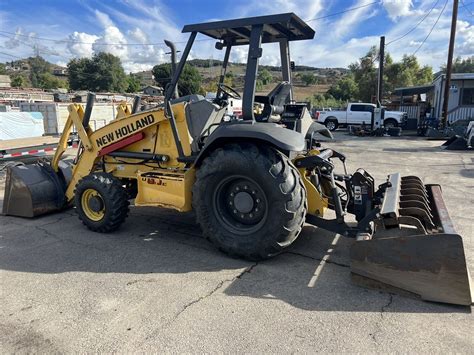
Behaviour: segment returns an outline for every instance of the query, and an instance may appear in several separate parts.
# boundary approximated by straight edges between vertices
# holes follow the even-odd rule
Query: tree
[[[224,81],[225,84],[230,86],[233,87],[234,85],[235,78],[233,72],[228,72],[225,74]]]
[[[271,83],[273,81],[273,77],[269,70],[265,69],[259,71],[256,79],[260,81],[262,85],[266,85]]]
[[[306,87],[307,86],[312,85],[317,83],[317,79],[315,75],[311,73],[304,73],[300,75],[300,79],[302,80]]]
[[[134,75],[131,72],[130,74],[127,78],[128,84],[128,86],[126,90],[129,93],[135,93],[141,90],[141,83],[139,79]]]
[[[51,69],[51,64],[41,57],[37,56],[38,57],[31,57],[27,59],[27,61],[30,67],[30,72],[29,77],[32,87],[42,87],[41,78],[45,73],[50,73]]]
[[[2,75],[6,74],[5,64],[1,63],[0,64],[0,75]]]
[[[315,94],[311,97],[309,97],[304,101],[309,101],[315,109],[332,108],[341,108],[345,106],[346,106],[346,101],[342,100],[339,100],[328,94]]]
[[[50,73],[44,73],[40,75],[37,77],[39,84],[38,86],[43,89],[56,89],[62,87],[64,87],[64,83],[60,80]]]
[[[433,78],[432,68],[429,66],[425,66],[421,67],[416,57],[412,55],[404,55],[401,62],[393,63],[385,68],[384,83],[385,91],[392,91],[396,88],[410,86],[427,84],[431,82]]]
[[[365,56],[360,58],[358,62],[352,63],[349,68],[354,80],[357,84],[357,93],[356,98],[363,101],[370,102],[373,95],[375,95],[377,86],[376,84],[377,74],[377,70],[374,64],[377,57],[377,50],[374,45],[368,52]]]
[[[129,84],[125,73],[121,64],[120,58],[109,53],[102,52],[96,54],[90,59],[86,58],[74,59],[68,63],[68,77],[71,89],[77,90],[124,92],[127,89]]]
[[[178,91],[180,96],[182,96],[199,93],[201,85],[202,79],[200,74],[198,70],[187,63],[184,67],[183,71],[180,77],[178,84]],[[171,82],[171,63],[165,63],[163,64],[155,65],[152,70],[152,72],[156,82],[162,87],[166,89],[167,84]]]
[[[454,62],[452,66],[452,72],[455,73],[473,73],[474,71],[474,56],[471,56],[464,59],[460,58],[462,57],[457,57]],[[446,72],[446,65],[445,65],[441,68],[444,73]]]
[[[152,72],[154,79],[159,85],[165,89],[166,89],[166,85],[170,83],[172,74],[170,73],[172,72],[170,63],[163,63],[165,64],[156,65],[153,67]]]
[[[70,61],[67,65],[68,69],[68,78],[69,84],[71,89],[76,90],[83,90],[83,89],[87,90],[89,86],[88,81],[91,74],[87,72],[88,68],[87,67],[91,59],[83,58],[75,58]]]
[[[199,92],[203,94],[204,95],[208,93],[213,93],[217,92],[218,85],[220,77],[215,77],[213,78],[208,78],[202,81],[201,87],[199,91]],[[224,79],[224,84],[230,86],[230,87],[234,87],[234,76],[232,72],[229,72],[225,74]]]
[[[337,100],[352,101],[356,99],[358,95],[358,87],[352,76],[347,76],[338,81],[335,85],[331,86],[327,93],[333,97]]]
[[[26,78],[20,75],[16,75],[11,77],[11,86],[20,88],[25,87],[27,86],[27,82]]]
[[[376,47],[372,47],[365,56],[361,57],[357,62],[353,63],[349,66],[351,79],[344,78],[330,89],[329,93],[337,99],[358,100],[370,102],[376,94],[377,89],[378,69],[374,64],[378,59],[378,52]],[[394,62],[389,53],[386,53],[384,67],[384,93],[392,91],[396,88],[400,87],[426,84],[431,82],[433,77],[431,66],[420,66],[415,56],[411,55],[404,55],[400,62]]]

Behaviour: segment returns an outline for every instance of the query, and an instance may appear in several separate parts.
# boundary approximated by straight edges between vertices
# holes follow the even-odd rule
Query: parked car
[[[340,127],[344,127],[350,125],[358,125],[363,124],[370,125],[375,106],[375,104],[367,103],[349,103],[346,110],[322,111],[316,111],[314,118],[319,122],[325,125],[329,130],[333,131]],[[385,111],[383,123],[385,128],[401,127],[406,123],[407,117],[407,113],[398,111]]]

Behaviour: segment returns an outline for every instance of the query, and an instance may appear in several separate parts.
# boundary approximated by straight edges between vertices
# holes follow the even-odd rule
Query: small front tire
[[[90,230],[103,233],[111,232],[118,229],[127,217],[129,209],[129,204],[127,191],[122,185],[120,181],[112,175],[107,173],[93,173],[79,180],[75,190],[74,202],[79,218]]]

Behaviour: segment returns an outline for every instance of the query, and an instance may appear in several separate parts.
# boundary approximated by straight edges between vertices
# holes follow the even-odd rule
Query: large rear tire
[[[79,180],[75,190],[74,202],[80,220],[91,230],[103,233],[111,232],[119,228],[126,218],[129,210],[129,204],[127,191],[122,185],[120,181],[112,175],[107,173],[93,173]]]
[[[196,182],[193,188],[193,204],[197,219],[206,237],[221,250],[229,255],[252,260],[259,260],[271,257],[281,252],[295,241],[304,223],[307,205],[305,188],[297,170],[286,156],[271,147],[251,144],[232,144],[218,149],[203,161],[202,166],[198,169]]]

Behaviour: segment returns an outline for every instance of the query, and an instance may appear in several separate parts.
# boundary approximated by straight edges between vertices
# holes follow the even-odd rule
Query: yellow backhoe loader
[[[312,40],[315,32],[295,14],[283,14],[188,25],[182,30],[190,36],[165,92],[164,104],[154,109],[140,112],[137,103],[131,111],[124,108],[121,116],[94,132],[89,125],[94,95],[89,97],[85,110],[75,103],[69,107],[70,114],[53,161],[9,168],[7,177],[4,213],[15,216],[32,217],[74,206],[82,222],[94,232],[111,232],[117,229],[127,217],[130,199],[137,206],[160,206],[184,212],[194,210],[205,237],[227,254],[254,260],[269,258],[281,252],[295,241],[305,222],[352,239],[351,270],[353,274],[419,295],[425,300],[465,305],[472,304],[471,287],[461,237],[455,231],[443,201],[440,185],[426,185],[416,176],[391,175],[378,186],[369,173],[361,168],[352,174],[335,172],[335,161],[341,161],[345,169],[345,155],[334,150],[322,148],[316,138],[320,134],[332,137],[325,127],[312,121],[306,106],[293,101],[290,68],[289,41]],[[210,101],[196,94],[177,98],[177,86],[186,61],[198,33],[216,40],[216,49],[225,51],[216,99]],[[223,83],[232,48],[237,46],[248,46],[248,56],[242,100],[243,118],[227,117],[226,110],[229,99],[242,97],[236,90]],[[282,80],[267,96],[254,95],[262,44],[277,43],[280,49]],[[74,125],[80,138],[80,148],[71,166],[60,160],[67,146],[67,138]],[[411,236],[381,237],[378,231],[402,225],[412,226]],[[327,209],[335,210],[335,218],[327,218]],[[347,223],[348,214],[354,215],[357,222]],[[257,103],[262,109],[254,110]]]

